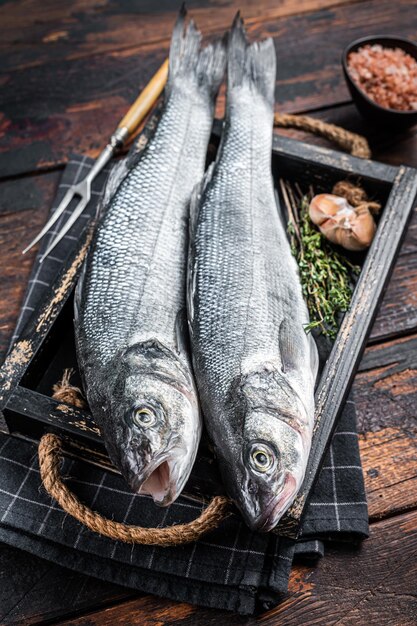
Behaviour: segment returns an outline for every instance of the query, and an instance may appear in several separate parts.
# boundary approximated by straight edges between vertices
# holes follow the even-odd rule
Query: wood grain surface
[[[167,55],[173,15],[162,12],[158,19],[164,26],[165,38],[129,47],[76,58],[55,56],[52,48],[46,60],[35,65],[0,73],[0,142],[0,175],[7,176],[54,167],[65,162],[70,152],[77,150],[95,157],[106,138],[113,131],[119,120]],[[417,27],[417,13],[409,0],[380,0],[375,11],[375,0],[350,5],[342,4],[325,9],[263,21],[252,21],[247,27],[252,38],[273,37],[277,51],[277,81],[276,96],[277,108],[282,111],[301,112],[346,102],[349,98],[340,67],[341,51],[351,40],[369,32],[369,22],[380,34],[391,32],[393,22],[404,36],[413,35]],[[236,5],[225,20],[214,29],[217,36],[229,27]],[[133,21],[126,20],[126,27],[136,22],[148,23],[139,16]],[[150,13],[153,22],[156,14]],[[4,56],[8,57],[10,46]]]
[[[121,50],[166,40],[177,15],[179,4],[169,0],[130,2],[119,0],[92,2],[88,0],[71,0],[61,3],[50,0],[40,3],[35,0],[26,0],[15,3],[6,3],[0,9],[1,38],[0,49],[7,49],[5,69],[10,70],[37,65],[49,60],[53,54],[54,59],[73,59],[100,54],[107,51]],[[292,15],[348,4],[350,0],[281,0],[275,3],[268,0],[225,0],[221,2],[208,2],[204,0],[189,0],[186,5],[188,10],[204,33],[218,32],[231,24],[238,9],[248,25]],[[9,46],[13,46],[13,50],[9,52]]]
[[[417,623],[417,243],[417,215],[415,211],[353,386],[360,430],[359,438],[371,519],[371,536],[359,550],[338,546],[327,550],[325,558],[315,567],[298,565],[293,568],[288,596],[276,609],[253,620],[143,595],[72,572],[10,547],[0,546],[0,624],[15,624],[134,625],[264,624],[268,626],[310,624],[354,626],[411,625]],[[72,151],[96,155],[123,114],[166,55],[178,5],[170,0],[71,0],[61,3],[54,1],[17,0],[0,3],[0,325],[0,355],[4,353],[12,333],[35,254],[22,257],[20,251],[45,221],[62,169]],[[367,136],[375,158],[389,164],[417,166],[417,127],[400,133],[364,123],[351,101],[341,73],[340,58],[344,45],[361,36],[376,33],[416,38],[417,14],[413,0],[363,0],[189,0],[189,10],[208,39],[221,35],[241,7],[251,37],[273,36],[277,52],[277,110],[308,113]],[[295,131],[278,131],[283,134],[328,146],[324,140]]]

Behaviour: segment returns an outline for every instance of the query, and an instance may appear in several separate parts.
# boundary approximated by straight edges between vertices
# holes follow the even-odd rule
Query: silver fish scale
[[[250,372],[262,371],[267,363],[280,371],[284,366],[280,345],[280,329],[283,322],[289,326],[285,336],[290,336],[295,354],[305,354],[305,366],[296,375],[295,386],[312,396],[313,379],[311,374],[309,341],[302,327],[308,322],[308,314],[302,295],[298,273],[276,205],[270,168],[272,111],[259,97],[256,105],[252,92],[241,88],[230,103],[229,124],[225,131],[220,157],[215,166],[212,177],[204,191],[196,219],[193,258],[194,285],[192,330],[193,336],[193,348],[203,408],[213,422],[220,422],[222,429],[209,429],[221,444],[221,433],[225,426],[224,420],[226,403],[234,383]]]
[[[188,201],[193,187],[203,176],[206,150],[212,123],[212,105],[208,98],[184,82],[182,86],[173,90],[155,134],[139,163],[123,181],[98,228],[88,261],[83,287],[79,326],[84,334],[79,350],[85,347],[97,365],[103,365],[110,360],[122,349],[139,341],[156,338],[169,348],[177,350],[176,317],[184,306],[185,259],[188,231]]]

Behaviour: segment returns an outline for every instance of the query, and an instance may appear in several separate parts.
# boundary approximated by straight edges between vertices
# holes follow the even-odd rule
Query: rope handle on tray
[[[60,474],[60,465],[62,457],[62,443],[60,438],[53,434],[46,434],[41,439],[38,450],[41,479],[46,490],[60,505],[62,509],[94,532],[114,540],[147,545],[170,546],[194,542],[207,533],[217,528],[230,514],[231,500],[225,496],[216,496],[195,520],[188,523],[175,525],[163,528],[147,528],[129,525],[106,518],[82,504],[75,494],[66,486]],[[336,143],[354,156],[370,159],[371,153],[367,140],[361,136],[334,125],[306,116],[276,113],[274,119],[274,126],[304,130],[324,137]],[[81,390],[70,384],[71,371],[65,370],[62,380],[53,389],[55,398],[76,406],[84,406]]]
[[[64,482],[60,474],[62,443],[60,438],[53,434],[47,434],[42,437],[39,446],[39,460],[41,479],[46,490],[60,505],[62,509],[94,532],[114,540],[145,545],[171,546],[194,542],[210,531],[216,529],[223,520],[230,515],[230,500],[224,496],[216,496],[195,520],[184,524],[180,524],[162,528],[146,528],[138,526],[129,525],[106,518],[82,504],[75,494],[71,492]]]
[[[284,128],[293,128],[310,132],[323,137],[335,143],[348,152],[353,156],[370,159],[371,155],[371,151],[368,142],[365,137],[346,130],[340,127],[309,116],[288,114],[284,113],[275,113],[274,118],[274,126]]]

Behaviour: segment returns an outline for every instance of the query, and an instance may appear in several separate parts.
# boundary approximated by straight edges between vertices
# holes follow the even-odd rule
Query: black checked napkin
[[[367,507],[358,447],[354,402],[349,398],[343,413],[308,508],[301,538],[298,542],[268,534],[250,532],[236,514],[227,519],[218,530],[191,545],[165,548],[123,544],[95,535],[62,511],[41,487],[36,446],[1,434],[0,442],[0,540],[81,572],[143,591],[183,601],[249,614],[275,606],[286,591],[291,565],[295,557],[316,558],[324,555],[325,541],[341,539],[356,543],[368,535]],[[189,521],[199,514],[201,507],[183,497],[167,509],[156,508],[149,498],[132,494],[120,477],[77,460],[65,460],[62,472],[68,479],[68,484],[84,503],[106,516],[132,524],[162,526]],[[108,171],[104,171],[94,183],[91,205],[65,238],[42,265],[35,263],[14,337],[18,337],[25,323],[40,302],[48,297],[50,285],[93,213],[102,193]],[[69,185],[85,176],[92,162],[89,158],[73,156],[64,171],[55,202],[56,207]],[[70,207],[54,228],[55,233],[74,206]],[[41,253],[51,239],[52,232],[43,243]]]

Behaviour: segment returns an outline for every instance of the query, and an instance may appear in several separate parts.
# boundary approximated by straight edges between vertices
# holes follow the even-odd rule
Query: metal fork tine
[[[56,222],[66,209],[75,195],[74,186],[73,186],[68,189],[60,203],[48,221],[42,229],[38,234],[21,253],[24,254],[43,238],[43,237],[48,231]]]
[[[79,203],[67,221],[62,227],[47,249],[41,257],[40,256],[39,262],[42,263],[43,261],[63,238],[73,225],[82,213],[86,207],[89,201],[89,197],[85,198],[85,196]]]

